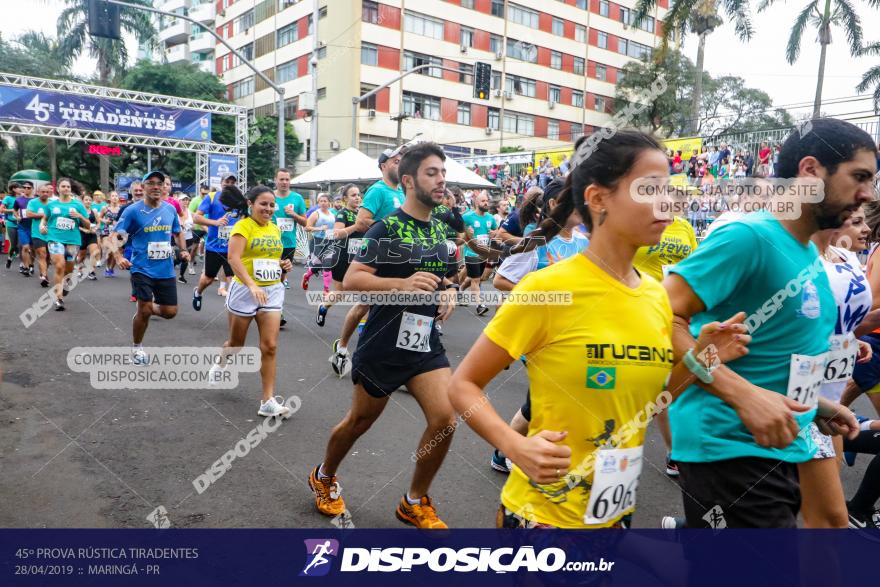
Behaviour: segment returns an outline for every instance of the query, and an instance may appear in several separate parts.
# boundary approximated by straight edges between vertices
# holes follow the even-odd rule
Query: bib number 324
[[[616,519],[635,507],[638,483],[643,461],[643,446],[633,448],[598,450],[596,458],[594,476],[587,508],[584,518],[584,523],[592,525],[607,523]]]
[[[396,348],[419,352],[430,352],[430,337],[433,326],[433,318],[427,317],[422,315],[404,312],[402,316],[396,344]]]

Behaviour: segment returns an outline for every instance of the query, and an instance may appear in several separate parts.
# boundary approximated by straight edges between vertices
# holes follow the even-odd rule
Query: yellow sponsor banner
[[[688,159],[694,150],[700,151],[702,144],[702,137],[685,137],[687,138],[668,139],[663,141],[665,148],[670,149],[675,153],[676,151],[681,150],[683,159]]]
[[[573,145],[565,148],[548,151],[536,151],[535,156],[534,165],[537,167],[543,159],[549,157],[554,166],[558,167],[566,156],[571,157],[574,147]]]

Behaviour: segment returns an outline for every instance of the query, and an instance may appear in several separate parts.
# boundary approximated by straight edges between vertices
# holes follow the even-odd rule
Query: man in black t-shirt
[[[338,516],[346,512],[335,476],[337,469],[356,441],[382,413],[392,393],[402,385],[418,400],[428,424],[415,451],[415,471],[408,491],[402,498],[395,513],[400,521],[421,528],[438,529],[447,527],[438,517],[432,501],[427,495],[429,487],[447,452],[455,425],[455,414],[446,393],[451,376],[449,362],[433,322],[448,318],[455,306],[455,286],[445,276],[450,256],[446,240],[446,225],[431,214],[445,194],[445,154],[435,143],[422,143],[407,152],[400,161],[400,176],[407,198],[399,209],[370,227],[344,279],[344,288],[349,291],[409,294],[409,298],[399,304],[391,299],[380,305],[372,305],[352,361],[354,395],[350,411],[332,431],[322,465],[314,468],[309,477],[317,509],[325,515]],[[426,299],[420,303],[414,300],[417,294]]]

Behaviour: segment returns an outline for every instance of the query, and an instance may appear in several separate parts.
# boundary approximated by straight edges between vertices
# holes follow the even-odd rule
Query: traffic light
[[[89,35],[96,37],[103,37],[117,40],[121,39],[120,30],[120,21],[119,6],[109,3],[104,0],[89,0],[88,5],[88,25]]]
[[[478,62],[475,63],[474,76],[474,97],[483,100],[488,100],[490,97],[490,91],[492,72],[491,64]]]

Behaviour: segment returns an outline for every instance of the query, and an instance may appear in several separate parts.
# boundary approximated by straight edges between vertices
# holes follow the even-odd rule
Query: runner
[[[363,234],[355,232],[354,227],[361,202],[361,196],[359,188],[354,184],[346,184],[342,190],[342,200],[345,207],[336,214],[333,237],[334,251],[331,271],[333,291],[325,295],[324,302],[319,306],[316,316],[317,326],[324,327],[327,312],[337,300],[335,293],[343,290],[343,279],[353,257],[359,250]]]
[[[153,171],[144,176],[142,186],[146,191],[143,199],[126,207],[113,231],[125,235],[132,255],[130,261],[119,252],[117,242],[111,238],[110,243],[116,263],[122,270],[131,269],[131,284],[137,300],[137,310],[132,321],[132,360],[137,365],[147,364],[148,358],[142,343],[151,317],[156,316],[167,319],[175,318],[178,309],[171,240],[173,234],[181,251],[181,258],[188,259],[178,217],[172,205],[162,201],[163,185],[166,177],[161,171]]]
[[[16,197],[13,207],[14,214],[16,218],[19,228],[31,226],[31,222],[24,213],[27,209],[28,204],[34,198],[34,185],[30,180],[21,181],[22,193]],[[18,241],[20,256],[20,271],[24,277],[30,276],[34,274],[31,240],[31,231],[26,229],[18,231]]]
[[[224,189],[223,197],[231,199],[233,195],[241,199],[242,204],[232,208],[241,218],[233,228],[229,243],[228,259],[235,275],[226,300],[226,307],[229,314],[229,336],[222,346],[226,352],[244,347],[251,322],[256,321],[259,333],[261,357],[262,398],[257,414],[266,417],[288,417],[291,409],[284,405],[284,398],[276,399],[275,392],[277,342],[285,292],[281,279],[282,265],[291,268],[291,261],[281,259],[283,249],[280,229],[272,222],[276,208],[275,196],[270,188],[263,186],[254,187],[248,192],[246,200],[233,185]],[[218,378],[225,368],[227,353],[223,353],[221,363],[212,367],[210,378]]]
[[[638,247],[657,243],[669,222],[655,218],[651,205],[638,202],[629,195],[634,179],[668,176],[668,164],[660,145],[650,136],[634,131],[621,130],[598,144],[595,151],[572,170],[552,214],[530,237],[553,238],[577,210],[591,231],[590,245],[581,253],[525,277],[513,291],[520,295],[571,294],[571,305],[530,305],[528,298],[503,304],[456,371],[450,386],[450,400],[469,426],[513,461],[514,467],[502,492],[496,526],[506,528],[556,527],[563,528],[624,527],[635,506],[637,485],[643,462],[644,426],[631,426],[649,416],[695,376],[709,377],[707,366],[694,357],[713,344],[718,347],[721,360],[732,360],[746,353],[745,314],[739,313],[723,323],[705,324],[698,341],[685,360],[675,363],[670,345],[672,314],[663,288],[653,279],[642,277],[631,263]],[[526,437],[516,432],[496,414],[483,390],[494,377],[519,356],[526,355],[533,414]]]
[[[387,149],[378,157],[378,164],[382,174],[382,178],[369,187],[365,194],[352,232],[364,234],[372,224],[383,219],[400,207],[404,197],[401,189],[398,171],[403,147]],[[348,344],[358,325],[368,312],[368,305],[354,305],[347,313],[343,325],[340,338],[335,340],[332,346],[333,354],[328,358],[334,371],[340,378],[351,372],[351,365]]]
[[[89,228],[80,227],[81,237],[82,241],[77,259],[77,277],[82,278],[83,270],[88,269],[87,279],[94,281],[98,279],[94,269],[100,265],[100,250],[98,245],[97,236],[98,223],[93,206],[93,201],[91,196],[85,194],[81,200],[88,213],[88,218],[91,224]],[[89,262],[87,267],[83,264],[88,254]],[[95,192],[99,194],[102,192]]]
[[[346,511],[336,476],[337,469],[358,438],[367,431],[383,411],[392,393],[404,384],[420,405],[428,424],[415,453],[415,471],[408,491],[400,500],[395,514],[400,521],[420,528],[433,529],[448,527],[440,519],[428,494],[429,487],[447,452],[455,426],[455,416],[445,392],[451,373],[445,351],[433,326],[435,315],[445,319],[454,309],[454,292],[443,291],[452,284],[444,276],[449,258],[443,222],[431,217],[431,210],[441,202],[445,189],[445,156],[438,144],[422,143],[408,150],[399,165],[407,196],[402,207],[368,229],[360,250],[344,279],[345,289],[361,291],[402,291],[440,294],[442,305],[377,305],[372,307],[353,359],[354,396],[348,413],[331,434],[323,463],[313,469],[309,477],[318,512],[334,517]],[[408,260],[404,263],[382,262],[392,256]]]
[[[484,191],[474,196],[475,209],[463,216],[464,224],[472,230],[478,243],[485,247],[489,246],[491,236],[498,227],[495,219],[489,212],[489,203],[488,194]],[[464,250],[465,265],[468,279],[462,284],[464,289],[470,289],[478,303],[475,310],[478,316],[484,316],[490,309],[482,303],[481,292],[481,283],[486,266],[486,261],[481,258],[470,246],[466,246]]]
[[[18,243],[18,228],[17,219],[14,212],[14,208],[15,200],[23,191],[19,183],[13,181],[8,183],[7,190],[8,194],[0,202],[0,214],[3,214],[5,219],[6,235],[9,242],[6,264],[6,269],[10,268],[14,258],[18,255],[19,244]]]
[[[109,203],[100,212],[98,218],[102,239],[101,243],[102,247],[102,254],[106,261],[104,273],[104,278],[111,278],[115,277],[115,257],[110,253],[111,249],[110,240],[117,240],[120,238],[114,230],[116,222],[118,221],[122,211],[119,201],[119,196],[117,192],[113,191],[110,195]]]
[[[778,219],[763,210],[721,227],[690,256],[672,267],[664,281],[675,316],[674,347],[679,354],[694,344],[687,325],[693,330],[736,309],[750,313],[748,324],[754,336],[748,355],[718,370],[709,384],[689,387],[669,410],[670,426],[674,430],[672,458],[678,462],[687,527],[716,527],[722,518],[727,527],[796,527],[801,498],[797,465],[811,460],[816,450],[808,434],[799,434],[817,417],[823,430],[830,426],[850,436],[859,428],[851,412],[818,395],[837,312],[833,293],[811,237],[817,230],[837,228],[862,204],[873,199],[872,179],[876,171],[876,148],[868,134],[849,123],[829,119],[813,119],[810,133],[793,132],[784,143],[777,177],[796,180],[799,186],[815,186],[818,179],[824,183],[824,200],[813,204],[798,202],[801,212],[797,219]]]
[[[200,277],[198,285],[193,290],[192,304],[195,311],[200,311],[202,306],[202,294],[215,280],[221,268],[224,272],[224,282],[228,285],[233,273],[227,259],[228,241],[232,228],[238,220],[239,211],[227,211],[220,201],[219,194],[215,193],[212,197],[208,197],[203,200],[194,216],[194,223],[207,226],[206,253],[204,271]],[[236,176],[228,173],[222,180],[223,187],[236,186]],[[225,295],[228,290],[221,284],[221,295]]]
[[[88,212],[80,200],[72,197],[72,181],[67,177],[58,180],[59,199],[48,203],[45,209],[46,215],[40,220],[39,233],[45,236],[49,255],[54,268],[55,292],[56,299],[54,305],[56,312],[65,310],[63,298],[69,293],[69,288],[65,287],[69,282],[65,279],[73,270],[82,240],[79,228],[90,228],[91,224],[88,218]]]
[[[31,236],[31,244],[38,267],[41,287],[49,287],[48,272],[48,253],[46,240],[40,232],[40,220],[46,216],[50,197],[54,194],[51,184],[42,184],[38,191],[38,197],[31,200],[23,213],[31,222],[29,231]]]
[[[190,197],[186,193],[181,193],[178,199],[181,205],[183,222],[182,225],[186,247],[186,251],[192,260],[196,244],[193,232],[193,219],[192,214],[189,209]],[[177,281],[182,284],[188,284],[185,275],[189,262],[178,255],[179,269],[179,273]]]
[[[331,208],[331,202],[328,194],[320,194],[317,199],[319,208],[309,215],[305,228],[307,232],[313,233],[313,252],[309,260],[308,266],[302,277],[301,283],[303,290],[308,290],[309,280],[319,269],[322,273],[323,289],[325,294],[329,293],[332,277],[325,256],[332,251],[333,244],[333,231],[336,216],[335,209]]]
[[[290,191],[290,171],[282,168],[277,170],[275,176],[276,192],[276,206],[274,220],[282,234],[283,250],[282,259],[293,262],[297,244],[297,225],[305,226],[307,219],[305,215],[306,207],[304,198],[298,193]],[[286,271],[282,273],[282,279],[285,289],[289,289]],[[285,321],[282,314],[282,326]]]
[[[204,252],[205,241],[206,237],[206,230],[204,226],[196,223],[194,217],[203,199],[210,197],[210,190],[206,184],[202,184],[199,189],[199,193],[193,198],[189,205],[189,210],[193,217],[194,224],[192,229],[194,242],[190,252],[191,261],[188,270],[189,275],[195,275],[195,268],[198,264],[200,251]]]

